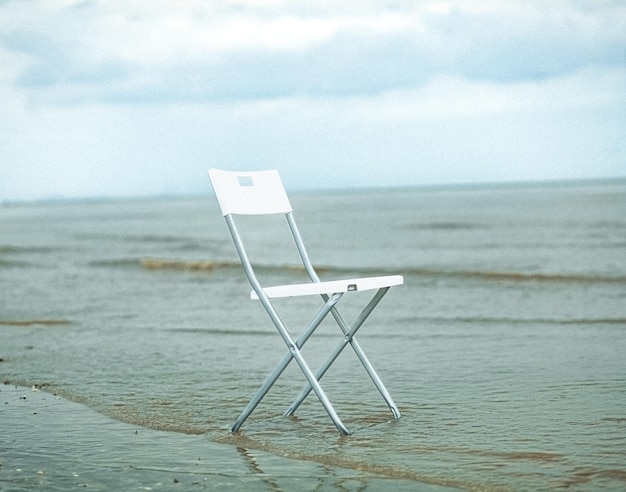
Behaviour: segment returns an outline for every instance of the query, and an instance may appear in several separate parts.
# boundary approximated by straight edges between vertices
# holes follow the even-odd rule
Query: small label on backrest
[[[254,182],[252,176],[238,176],[237,178],[240,186],[254,186]]]

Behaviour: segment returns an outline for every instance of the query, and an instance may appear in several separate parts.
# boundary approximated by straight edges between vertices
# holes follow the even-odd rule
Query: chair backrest
[[[242,215],[282,214],[290,213],[292,209],[279,174],[276,170],[248,172],[227,171],[216,169],[210,169],[208,173],[217,199],[223,215],[237,214]]]
[[[229,229],[246,274],[254,289],[261,299],[265,296],[257,279],[236,226],[233,215],[247,215],[284,214],[305,269],[313,282],[320,282],[319,278],[311,262],[294,219],[291,206],[279,174],[276,170],[248,172],[225,171],[211,168],[208,173],[220,207]]]

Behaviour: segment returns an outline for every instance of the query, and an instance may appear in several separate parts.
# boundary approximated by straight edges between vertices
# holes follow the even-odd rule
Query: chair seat
[[[262,289],[269,298],[279,298],[300,296],[342,293],[353,291],[358,291],[376,289],[394,286],[403,284],[403,276],[399,275],[393,275],[391,276],[382,276],[319,282],[312,282],[300,284],[292,284],[269,287]],[[253,290],[250,295],[251,299],[255,300],[259,299],[257,293]]]

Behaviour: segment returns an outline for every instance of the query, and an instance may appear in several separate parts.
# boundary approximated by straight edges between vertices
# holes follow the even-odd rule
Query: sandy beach
[[[257,450],[248,450],[213,442],[205,437],[158,431],[123,423],[106,417],[84,406],[37,389],[4,384],[0,388],[0,490],[69,490],[83,488],[91,490],[272,490],[411,490],[445,492],[455,489],[407,480],[392,479],[364,472],[280,457]]]

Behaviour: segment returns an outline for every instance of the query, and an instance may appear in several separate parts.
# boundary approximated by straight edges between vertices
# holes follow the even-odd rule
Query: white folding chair
[[[232,427],[233,433],[237,431],[294,358],[308,383],[284,414],[289,415],[293,414],[312,389],[341,434],[350,434],[318,382],[347,345],[351,346],[396,419],[400,418],[400,412],[355,338],[355,334],[391,286],[403,284],[403,277],[399,275],[328,281],[320,280],[309,258],[294,219],[291,206],[279,175],[275,170],[255,172],[235,172],[211,169],[209,175],[215,194],[233,240],[245,273],[252,287],[251,298],[260,300],[287,347],[288,351],[254,396]],[[300,257],[311,282],[302,284],[285,285],[263,288],[259,282],[249,259],[234,221],[233,215],[259,215],[264,214],[284,214],[286,218]],[[320,295],[324,303],[297,340],[293,339],[272,304],[271,299],[307,295]],[[330,312],[342,331],[342,338],[319,369],[314,374],[301,354],[301,348]],[[351,325],[347,325],[335,306],[346,292],[376,290],[374,296]]]

